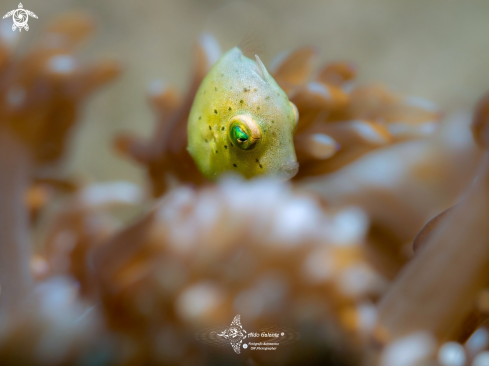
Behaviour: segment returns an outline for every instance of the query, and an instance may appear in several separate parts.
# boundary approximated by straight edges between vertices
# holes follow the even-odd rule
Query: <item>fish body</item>
[[[298,112],[285,93],[278,85],[257,56],[255,61],[244,56],[240,49],[237,47],[230,50],[219,59],[203,80],[196,94],[188,120],[188,150],[202,173],[210,180],[214,180],[225,172],[237,172],[248,178],[260,175],[275,175],[290,178],[297,173],[298,167],[293,141],[293,136],[298,120]]]

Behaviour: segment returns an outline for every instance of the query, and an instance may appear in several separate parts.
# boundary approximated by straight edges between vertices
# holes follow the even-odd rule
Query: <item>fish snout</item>
[[[283,178],[287,180],[293,178],[297,173],[299,169],[299,163],[296,161],[290,161],[283,165],[280,169],[280,174]]]

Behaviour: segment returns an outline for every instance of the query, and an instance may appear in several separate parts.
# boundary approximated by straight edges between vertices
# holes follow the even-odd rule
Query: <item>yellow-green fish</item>
[[[298,110],[268,72],[257,55],[255,61],[244,56],[240,48],[236,47],[224,54],[207,74],[199,88],[193,103],[188,122],[188,150],[200,170],[208,179],[213,180],[224,172],[237,172],[248,178],[260,175],[277,175],[289,179],[297,173],[298,167],[293,141],[293,136],[298,120]]]

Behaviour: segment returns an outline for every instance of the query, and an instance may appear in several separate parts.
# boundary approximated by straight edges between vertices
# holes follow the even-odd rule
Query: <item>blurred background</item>
[[[344,60],[357,64],[360,82],[379,82],[397,91],[430,99],[446,112],[458,109],[469,109],[489,86],[489,81],[486,75],[489,62],[489,1],[425,0],[398,1],[382,0],[261,0],[251,1],[199,0],[147,0],[143,2],[112,0],[47,0],[23,2],[24,7],[36,13],[40,19],[31,19],[29,32],[20,33],[20,52],[35,41],[37,35],[52,18],[63,13],[78,10],[88,11],[96,18],[98,29],[92,40],[85,45],[82,57],[89,60],[98,56],[114,56],[122,62],[124,69],[121,77],[96,94],[87,105],[79,125],[69,158],[65,163],[65,174],[82,177],[90,181],[103,181],[121,179],[143,184],[145,178],[140,168],[128,160],[117,155],[110,142],[119,131],[134,131],[141,136],[149,136],[154,127],[155,118],[146,100],[147,91],[151,83],[158,80],[174,85],[184,92],[191,68],[193,45],[203,31],[214,33],[224,50],[237,45],[250,28],[255,30],[265,45],[264,61],[267,65],[273,57],[281,52],[306,45],[316,46],[320,54],[319,61]],[[17,2],[3,0],[0,10],[4,13],[17,7]]]

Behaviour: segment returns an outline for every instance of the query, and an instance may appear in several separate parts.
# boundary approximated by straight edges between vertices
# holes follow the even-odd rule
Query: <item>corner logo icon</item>
[[[19,2],[18,8],[9,12],[3,16],[4,19],[9,17],[12,16],[13,20],[12,30],[14,31],[18,28],[20,33],[23,27],[27,32],[29,30],[28,21],[29,16],[36,18],[39,18],[34,13],[25,9],[23,9],[23,5]]]
[[[222,332],[216,335],[222,337],[228,341],[231,345],[236,353],[239,354],[241,345],[243,340],[247,337],[247,333],[243,328],[240,322],[240,314],[236,315],[231,324],[230,327],[222,331]]]

